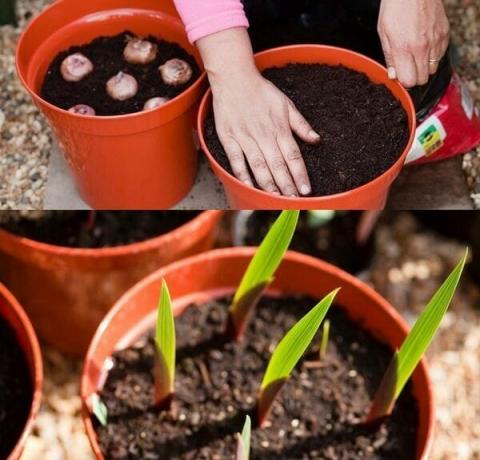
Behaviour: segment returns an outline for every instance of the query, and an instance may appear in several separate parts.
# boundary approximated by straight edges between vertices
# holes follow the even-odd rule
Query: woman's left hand
[[[442,0],[382,0],[381,5],[378,26],[378,30],[385,56],[390,78],[397,79],[407,88],[427,83],[430,75],[434,74],[437,70],[439,62],[447,50],[449,41],[449,24]]]

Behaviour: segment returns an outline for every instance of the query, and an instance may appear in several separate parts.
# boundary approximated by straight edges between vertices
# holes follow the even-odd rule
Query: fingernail
[[[311,189],[308,185],[304,184],[300,186],[300,193],[303,195],[307,195],[311,193]]]
[[[310,138],[318,140],[320,139],[320,135],[313,130],[310,130],[309,133],[309,137],[312,137]]]
[[[281,194],[277,191],[273,191],[269,193],[276,195],[280,195]]]
[[[396,71],[394,67],[388,67],[388,78],[392,80],[398,79],[397,78]]]
[[[250,187],[253,187],[253,183],[252,182],[248,180],[244,180],[244,184]]]
[[[290,197],[295,198],[299,196],[295,194],[291,194]]]

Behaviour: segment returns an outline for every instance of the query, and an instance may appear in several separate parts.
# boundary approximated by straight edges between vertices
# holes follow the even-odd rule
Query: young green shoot
[[[241,434],[237,432],[237,445],[236,460],[249,460],[250,454],[251,427],[251,418],[247,415]]]
[[[108,421],[108,411],[106,406],[100,398],[97,393],[93,393],[91,396],[92,411],[98,421],[102,426],[106,426]]]
[[[271,357],[261,385],[260,392],[257,401],[257,408],[258,422],[261,427],[264,424],[268,416],[275,398],[288,378],[314,337],[320,326],[339,290],[338,288],[330,293],[325,297],[291,328],[278,344]]]
[[[175,327],[170,295],[166,282],[162,281],[161,291],[158,309],[155,336],[155,349],[156,353],[155,366],[155,405],[162,409],[168,409],[174,394],[175,368],[175,350],[176,344]]]
[[[395,353],[375,395],[372,405],[366,419],[367,424],[380,421],[391,414],[396,401],[425,353],[436,333],[454,295],[464,268],[468,253],[468,248],[458,264],[433,296],[417,320],[401,347]]]
[[[258,302],[264,290],[273,280],[274,274],[280,264],[285,253],[288,248],[294,233],[298,221],[299,211],[282,211],[280,215],[274,223],[258,248],[245,273],[235,294],[231,305],[229,308],[227,331],[236,341],[240,340],[253,310]]]
[[[319,351],[319,359],[320,361],[324,359],[325,358],[328,345],[329,337],[330,326],[330,322],[329,320],[325,320],[323,324],[322,331],[320,346]]]

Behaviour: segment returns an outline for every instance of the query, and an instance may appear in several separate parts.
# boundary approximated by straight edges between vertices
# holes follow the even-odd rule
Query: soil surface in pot
[[[58,54],[48,68],[41,90],[41,96],[47,101],[61,108],[66,110],[78,104],[86,104],[95,109],[97,115],[120,115],[142,111],[145,103],[148,99],[155,97],[163,97],[174,98],[191,86],[200,75],[200,70],[194,58],[179,45],[151,36],[145,38],[158,45],[158,51],[156,59],[148,64],[130,64],[124,59],[123,52],[129,38],[136,35],[127,31],[113,37],[100,37],[87,44],[80,46],[74,46]],[[80,52],[94,64],[94,71],[78,82],[68,82],[64,80],[60,72],[61,63],[68,55]],[[192,77],[187,83],[177,86],[167,85],[162,81],[158,67],[171,58],[180,58],[187,62],[192,68]],[[124,101],[116,101],[108,95],[105,88],[106,82],[120,71],[135,77],[138,83],[138,91],[135,96]]]
[[[322,138],[318,144],[310,145],[296,138],[304,159],[312,186],[312,196],[321,196],[339,193],[361,186],[371,181],[389,169],[399,158],[406,146],[409,138],[408,121],[405,110],[384,85],[373,84],[364,74],[340,66],[336,67],[318,64],[290,64],[284,67],[268,69],[262,73],[288,96]],[[219,164],[232,175],[233,173],[227,157],[216,132],[213,115],[206,120],[205,135],[207,146]]]
[[[119,246],[147,240],[169,232],[188,222],[198,215],[198,211],[114,211],[46,211],[39,216],[16,219],[12,218],[0,224],[1,228],[17,235],[41,242],[62,246],[78,248],[98,248]]]
[[[108,408],[108,424],[104,428],[94,421],[100,445],[107,459],[214,459],[233,458],[236,446],[235,433],[241,431],[247,412],[254,417],[255,398],[273,348],[298,318],[315,305],[315,300],[302,297],[266,298],[260,302],[242,344],[235,344],[225,339],[224,327],[229,299],[221,299],[198,307],[189,307],[176,321],[177,346],[176,395],[170,412],[160,412],[153,407],[153,379],[152,375],[154,348],[152,337],[146,336],[133,346],[114,354],[113,364],[100,395]],[[376,430],[358,424],[368,409],[370,398],[377,387],[392,355],[391,350],[377,341],[348,318],[341,308],[335,307],[330,312],[331,328],[327,355],[320,365],[317,360],[319,337],[314,340],[314,344],[283,389],[273,407],[269,426],[252,432],[252,459],[367,459],[410,460],[415,459],[418,410],[410,386],[405,389],[391,417]]]
[[[350,211],[346,212],[338,211],[324,221],[320,221],[315,216],[315,212],[307,211],[302,211],[290,247],[293,250],[308,254],[334,264],[352,273],[356,273],[367,268],[372,260],[374,249],[374,238],[370,237],[364,245],[356,242],[356,232],[361,212]],[[247,219],[244,243],[251,246],[256,246],[260,243],[278,216],[278,212],[272,211],[256,211]]]
[[[29,416],[33,397],[33,388],[30,374],[25,356],[14,332],[6,322],[0,316],[0,459],[6,459],[17,443],[24,429]]]

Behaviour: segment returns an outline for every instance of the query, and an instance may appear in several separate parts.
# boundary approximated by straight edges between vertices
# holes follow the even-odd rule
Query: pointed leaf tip
[[[156,403],[160,405],[162,401],[168,400],[174,391],[176,345],[175,328],[173,312],[169,291],[165,280],[162,280],[161,290],[158,308],[155,336],[156,354],[155,373]]]
[[[242,431],[242,433],[237,435],[237,449],[236,460],[249,460],[250,454],[251,430],[251,419],[247,414],[245,421]]]
[[[108,421],[108,410],[106,406],[97,393],[93,393],[91,396],[92,411],[96,418],[102,426],[106,426]]]
[[[252,311],[266,287],[271,283],[275,272],[279,266],[285,253],[289,246],[296,228],[300,211],[289,211],[282,211],[280,215],[271,227],[261,243],[249,264],[242,278],[231,305],[229,309],[230,324],[235,329],[231,332],[235,338],[239,338],[243,331]]]
[[[257,409],[260,426],[264,423],[276,396],[306,350],[311,342],[334,300],[340,288],[331,292],[326,296],[302,318],[291,328],[278,344],[271,357],[261,385],[260,392],[257,402]]]
[[[467,247],[464,255],[430,300],[417,320],[398,351],[395,353],[376,393],[366,421],[371,422],[389,415],[393,409],[395,401],[399,396],[421,360],[439,329],[441,322],[452,300],[459,283],[468,255]]]

